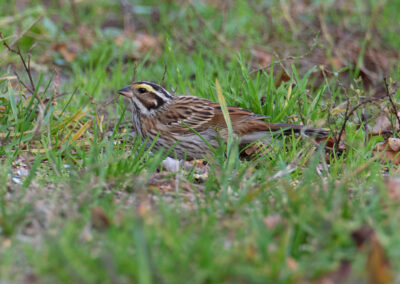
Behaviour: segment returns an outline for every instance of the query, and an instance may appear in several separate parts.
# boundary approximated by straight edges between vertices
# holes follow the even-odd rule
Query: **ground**
[[[167,1],[16,0],[0,2],[0,214],[0,283],[362,283],[392,283],[400,280],[399,203],[400,199],[398,117],[400,95],[398,89],[400,36],[400,2],[392,0],[351,1],[171,0]],[[132,132],[129,106],[116,92],[135,80],[155,81],[175,94],[192,94],[218,102],[221,94],[229,105],[238,106],[269,117],[270,122],[293,123],[328,128],[332,136],[324,139],[275,135],[268,143],[240,151],[235,142],[219,147],[215,156],[192,162],[167,159],[164,151],[152,151]]]

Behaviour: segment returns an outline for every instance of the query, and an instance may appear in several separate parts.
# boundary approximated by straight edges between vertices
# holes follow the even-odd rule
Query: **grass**
[[[387,19],[399,17],[400,10],[395,1],[353,1],[351,7],[333,2],[241,1],[218,1],[214,4],[201,1],[138,1],[130,3],[101,0],[97,1],[62,2],[58,1],[0,2],[0,29],[9,44],[19,37],[18,44],[25,57],[34,42],[30,63],[37,94],[32,94],[18,82],[13,70],[30,86],[18,56],[0,47],[0,174],[0,282],[125,283],[288,283],[319,280],[339,271],[339,267],[347,260],[351,263],[350,281],[368,281],[368,270],[382,272],[381,264],[370,267],[368,249],[358,249],[351,235],[365,225],[373,229],[391,266],[394,281],[399,279],[398,201],[389,196],[384,177],[398,175],[398,165],[372,158],[372,150],[383,137],[371,137],[361,128],[363,110],[368,116],[367,124],[372,125],[381,109],[372,103],[356,111],[346,124],[345,149],[341,155],[333,152],[326,162],[324,146],[316,147],[311,140],[300,137],[274,137],[266,154],[250,160],[239,160],[237,145],[231,142],[227,156],[224,145],[218,148],[214,157],[208,159],[206,180],[196,179],[198,168],[172,173],[163,164],[166,153],[152,151],[139,139],[130,134],[130,111],[123,99],[116,97],[116,91],[135,79],[160,82],[164,76],[164,86],[177,93],[190,93],[219,102],[217,81],[227,105],[239,106],[269,117],[272,122],[301,123],[330,128],[337,133],[345,121],[346,102],[354,106],[365,96],[374,96],[376,88],[367,86],[366,80],[359,80],[363,64],[379,75],[380,69],[371,67],[366,54],[372,49],[391,64],[387,71],[394,80],[400,76],[398,60],[390,52],[399,49],[398,27]],[[350,35],[351,43],[360,46],[360,53],[352,58],[340,44],[344,35]],[[164,193],[160,185],[151,185],[158,173],[165,174],[164,182],[174,189]],[[261,72],[251,72],[270,56],[274,60]],[[263,58],[257,58],[253,50],[262,50]],[[290,78],[282,80],[282,65]],[[365,35],[369,31],[376,41],[372,43]],[[341,59],[346,58],[347,64],[333,64]],[[379,103],[390,108],[390,103],[385,100]],[[156,46],[145,41],[156,40]],[[30,27],[39,16],[43,18]]]

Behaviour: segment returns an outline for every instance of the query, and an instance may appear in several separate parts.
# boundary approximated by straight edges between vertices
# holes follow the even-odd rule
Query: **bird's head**
[[[139,82],[135,82],[128,86],[118,91],[118,94],[122,95],[128,98],[131,102],[136,111],[140,111],[141,114],[146,115],[151,115],[160,108],[172,101],[173,97],[170,93],[161,86],[157,84],[152,82],[141,81]]]

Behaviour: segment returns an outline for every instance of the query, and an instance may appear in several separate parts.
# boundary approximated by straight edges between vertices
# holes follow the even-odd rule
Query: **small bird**
[[[118,94],[125,96],[129,99],[132,111],[133,128],[139,135],[152,141],[157,138],[153,148],[158,149],[163,148],[168,149],[174,146],[174,151],[170,152],[170,156],[189,160],[202,158],[208,154],[212,154],[211,146],[217,149],[219,137],[227,140],[228,130],[220,105],[212,101],[202,98],[189,95],[173,95],[161,86],[152,82],[138,81],[118,91]],[[238,137],[240,145],[250,144],[266,137],[272,132],[277,131],[289,136],[292,132],[319,137],[327,137],[329,132],[325,129],[313,128],[302,125],[279,123],[270,123],[263,121],[268,117],[255,114],[248,110],[237,107],[227,106],[234,134]]]

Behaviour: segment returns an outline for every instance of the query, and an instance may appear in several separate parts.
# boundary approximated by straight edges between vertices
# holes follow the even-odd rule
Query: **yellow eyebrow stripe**
[[[153,93],[157,93],[153,88],[152,86],[145,84],[139,84],[135,86],[138,88],[144,88],[148,91]]]

